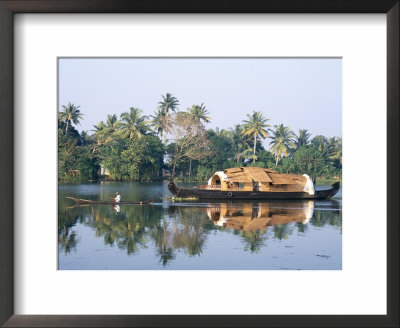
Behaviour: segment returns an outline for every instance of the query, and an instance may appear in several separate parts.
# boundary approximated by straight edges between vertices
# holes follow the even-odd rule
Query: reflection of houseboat
[[[314,186],[311,180],[307,175],[281,174],[271,169],[267,169],[256,167],[242,167],[238,168],[232,168],[217,172],[210,178],[207,185],[203,185],[198,188],[178,188],[174,182],[169,182],[168,188],[172,194],[182,198],[188,198],[193,197],[197,198],[232,199],[328,199],[335,195],[339,189],[339,182],[334,183],[329,189],[323,190],[314,190]]]
[[[312,219],[314,206],[314,201],[307,200],[309,201],[292,202],[288,203],[277,202],[253,204],[252,203],[230,204],[222,203],[215,207],[207,209],[207,214],[210,220],[216,225],[239,230],[253,231],[256,230],[265,230],[269,226],[280,224],[285,224],[293,222],[307,223]]]

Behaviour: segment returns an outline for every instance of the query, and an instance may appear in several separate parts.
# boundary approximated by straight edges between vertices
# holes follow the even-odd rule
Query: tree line
[[[63,105],[58,117],[58,175],[60,181],[80,181],[97,180],[107,173],[108,178],[114,180],[147,181],[164,180],[166,171],[174,180],[203,182],[208,180],[213,173],[230,167],[255,166],[273,169],[282,173],[308,174],[315,179],[340,180],[342,171],[342,140],[339,136],[330,138],[320,135],[312,136],[308,129],[300,129],[297,134],[288,127],[282,124],[272,126],[262,112],[254,111],[246,116],[241,122],[228,129],[214,129],[206,128],[206,124],[212,122],[205,104],[193,105],[185,110],[179,110],[179,100],[171,94],[162,95],[154,114],[146,117],[141,109],[133,107],[119,116],[111,114],[94,126],[91,134],[86,131],[78,132],[75,127],[83,118],[80,107],[72,103]],[[264,148],[262,141],[269,139],[269,149]]]

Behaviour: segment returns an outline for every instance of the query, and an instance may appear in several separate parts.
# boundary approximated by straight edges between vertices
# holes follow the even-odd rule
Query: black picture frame
[[[265,327],[399,327],[399,170],[399,34],[399,0],[87,0],[0,0],[0,109],[1,113],[0,126],[0,204],[3,214],[0,220],[0,324],[6,327],[142,327],[159,326],[192,327],[204,326]],[[13,196],[13,179],[14,173],[13,146],[13,17],[15,13],[385,13],[387,17],[387,315],[325,315],[301,315],[281,316],[277,315],[227,316],[222,315],[204,316],[169,315],[171,316],[143,315],[92,316],[88,315],[14,315],[13,278],[13,206],[22,205],[16,203]]]

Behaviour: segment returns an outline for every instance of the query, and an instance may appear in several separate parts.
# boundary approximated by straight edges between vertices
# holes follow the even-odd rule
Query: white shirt
[[[115,202],[120,202],[121,198],[122,197],[118,194],[115,198]]]

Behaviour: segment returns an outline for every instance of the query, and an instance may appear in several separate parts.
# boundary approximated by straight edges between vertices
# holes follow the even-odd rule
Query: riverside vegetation
[[[313,137],[307,129],[300,129],[297,135],[289,127],[282,124],[272,126],[262,112],[254,111],[240,123],[228,129],[210,129],[205,126],[212,121],[204,104],[194,105],[186,110],[179,110],[179,100],[168,92],[161,100],[153,115],[145,117],[141,109],[133,107],[119,116],[110,113],[105,120],[98,123],[91,132],[83,131],[79,133],[75,127],[83,118],[80,107],[72,103],[63,106],[58,117],[58,177],[60,182],[83,182],[99,180],[106,172],[108,179],[119,181],[133,181],[146,182],[166,179],[162,172],[169,172],[170,176],[178,181],[204,182],[216,171],[231,167],[252,166],[271,168],[282,173],[307,174],[318,181],[326,183],[341,180],[342,172],[342,140],[339,136],[329,138],[319,135]],[[261,142],[269,138],[269,148],[265,149]]]

